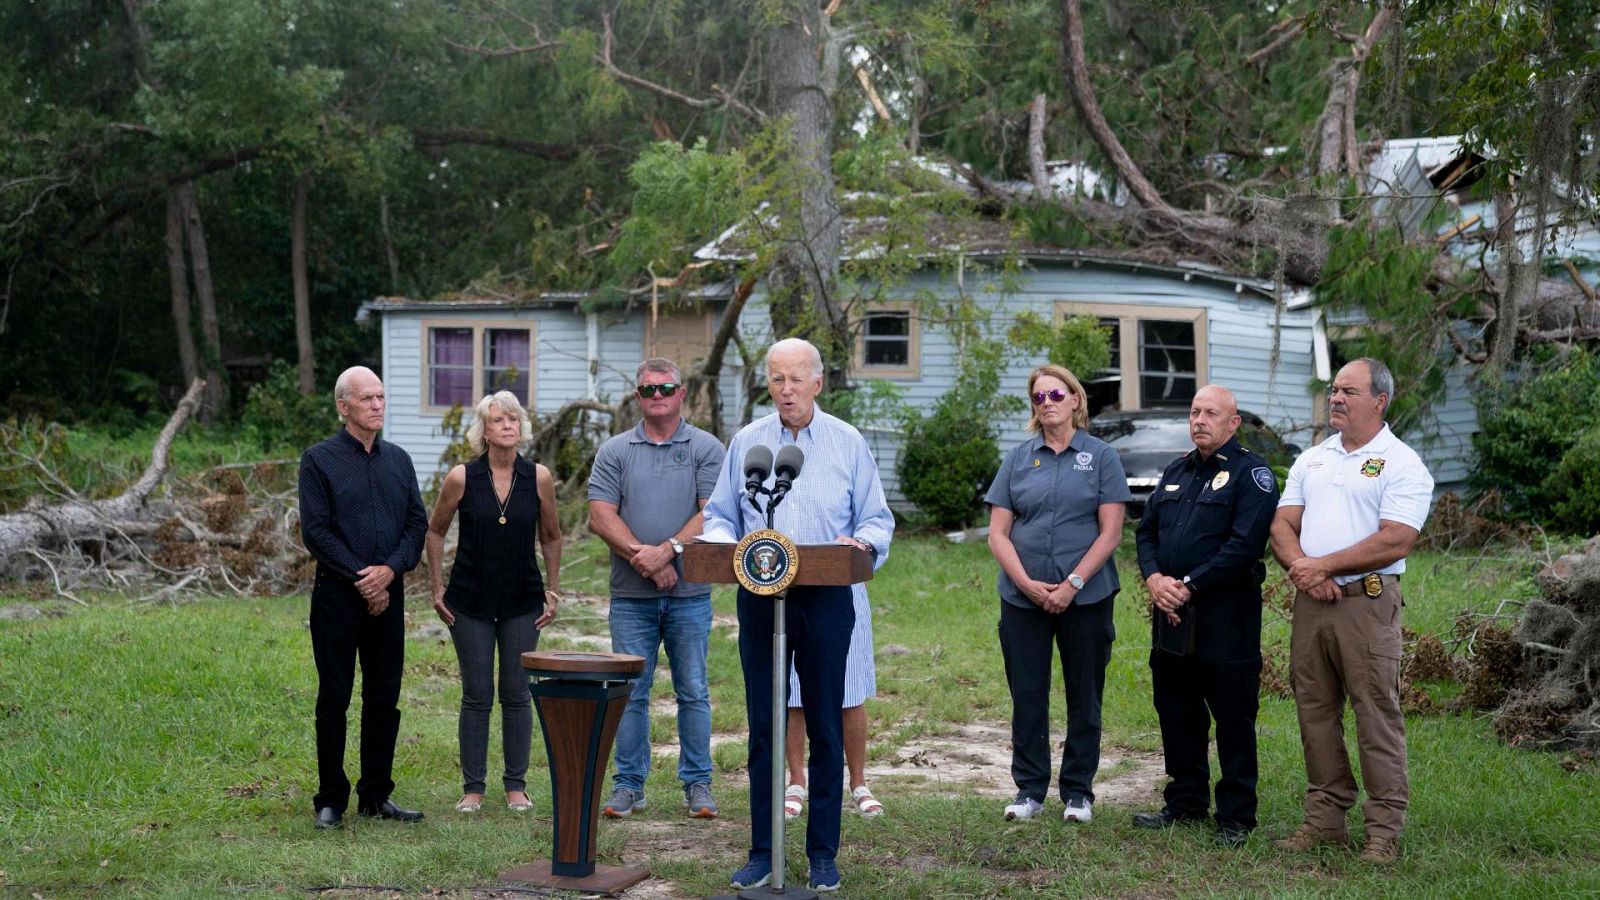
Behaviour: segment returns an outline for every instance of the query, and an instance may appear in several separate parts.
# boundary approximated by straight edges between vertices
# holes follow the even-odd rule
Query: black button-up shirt
[[[427,522],[412,461],[403,448],[375,438],[370,454],[348,430],[342,430],[310,448],[302,455],[299,473],[299,494],[302,537],[308,550],[318,561],[319,573],[355,581],[360,570],[373,565],[388,565],[398,576],[415,567],[421,557]]]
[[[1266,462],[1231,438],[1207,459],[1194,449],[1170,463],[1151,496],[1137,531],[1138,560],[1145,579],[1157,572],[1180,579],[1189,576],[1191,589],[1198,599],[1209,591],[1224,592],[1236,589],[1258,590],[1265,574],[1263,555],[1279,495],[1276,477]]]

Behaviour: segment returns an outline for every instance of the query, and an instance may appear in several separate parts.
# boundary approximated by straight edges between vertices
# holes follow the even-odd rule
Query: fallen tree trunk
[[[19,553],[29,553],[42,548],[59,548],[80,540],[102,539],[123,525],[144,522],[150,495],[162,481],[168,467],[168,452],[176,434],[197,410],[206,382],[196,377],[153,445],[150,461],[138,480],[119,496],[103,500],[87,500],[74,496],[62,503],[0,516],[0,561]]]

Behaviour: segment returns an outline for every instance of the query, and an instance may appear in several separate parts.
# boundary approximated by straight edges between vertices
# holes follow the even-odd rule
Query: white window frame
[[[851,376],[856,378],[896,380],[920,380],[920,336],[921,324],[917,305],[913,300],[876,302],[864,307],[860,307],[852,314],[854,337],[854,345],[851,363]],[[880,313],[905,314],[908,322],[907,337],[907,364],[902,366],[870,365],[866,363],[866,333],[867,319]]]
[[[1119,402],[1121,409],[1130,411],[1150,408],[1143,405],[1140,387],[1143,375],[1139,355],[1139,323],[1143,321],[1161,321],[1189,323],[1193,325],[1195,337],[1196,391],[1209,382],[1208,310],[1204,307],[1189,307],[1094,303],[1058,300],[1055,304],[1055,318],[1057,322],[1073,316],[1089,316],[1097,319],[1118,319],[1119,358],[1121,362]],[[1094,373],[1075,373],[1086,379],[1092,378]]]
[[[434,405],[431,401],[432,397],[430,373],[431,366],[430,329],[471,329],[473,334],[472,381],[472,403],[465,406],[469,417],[477,401],[485,395],[484,372],[486,365],[484,345],[485,332],[491,330],[515,330],[526,331],[529,337],[528,392],[526,407],[531,415],[535,407],[537,395],[536,363],[538,358],[537,341],[537,322],[528,320],[428,319],[420,321],[420,411],[425,414],[440,415],[450,411],[450,407]]]

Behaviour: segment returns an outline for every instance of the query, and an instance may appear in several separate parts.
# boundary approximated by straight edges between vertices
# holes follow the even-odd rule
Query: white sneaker
[[[1042,803],[1031,798],[1019,795],[1015,801],[1005,807],[1004,816],[1007,821],[1022,820],[1030,819],[1040,814],[1043,808]]]
[[[1063,815],[1064,821],[1086,823],[1092,820],[1092,801],[1085,798],[1076,798],[1067,802]]]

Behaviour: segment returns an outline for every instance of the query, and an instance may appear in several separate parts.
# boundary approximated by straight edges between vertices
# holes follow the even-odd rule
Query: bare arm
[[[445,605],[443,600],[445,587],[442,570],[442,563],[445,537],[464,494],[465,480],[464,467],[457,465],[449,471],[442,485],[430,518],[425,539],[425,549],[433,607],[440,618],[448,626],[454,625],[454,615]]]
[[[540,501],[540,515],[538,536],[545,569],[546,596],[543,613],[536,622],[537,627],[543,628],[552,620],[556,612],[560,597],[562,538],[553,478],[549,470],[541,464],[536,464],[536,483]]]
[[[1005,573],[1024,595],[1037,605],[1048,610],[1046,603],[1049,590],[1057,586],[1032,580],[1027,574],[1010,538],[1010,531],[1015,518],[1012,511],[999,506],[991,506],[991,518],[988,542],[991,552]]]
[[[1303,556],[1290,566],[1291,576],[1298,570],[1314,577],[1329,578],[1342,575],[1364,574],[1387,566],[1408,555],[1419,536],[1419,532],[1411,526],[1389,520],[1380,520],[1378,531],[1352,546],[1322,557]]]
[[[642,546],[637,538],[619,515],[619,508],[617,504],[601,500],[589,500],[590,530],[602,539],[612,551],[622,558],[631,560]]]
[[[1303,569],[1297,570],[1296,566],[1309,559],[1302,548],[1299,541],[1303,521],[1304,505],[1280,506],[1276,512],[1270,530],[1270,544],[1275,557],[1287,572],[1296,587],[1316,599],[1326,602],[1336,602],[1342,595],[1338,585],[1325,576],[1315,577]]]

